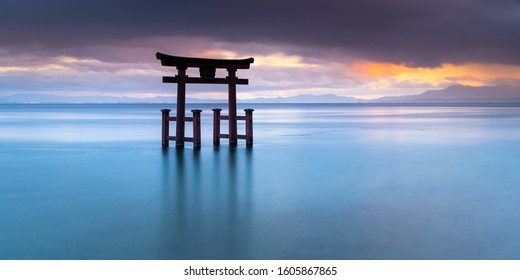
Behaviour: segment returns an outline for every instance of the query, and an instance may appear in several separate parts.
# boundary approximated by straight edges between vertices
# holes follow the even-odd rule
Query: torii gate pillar
[[[228,83],[228,103],[229,125],[229,145],[237,145],[237,122],[236,115],[237,117],[236,94],[236,69],[228,69],[228,77],[227,75]]]
[[[177,93],[177,100],[176,123],[176,136],[175,140],[177,149],[184,147],[185,129],[185,106],[186,84],[186,71],[187,67],[179,66],[177,68],[178,72]]]

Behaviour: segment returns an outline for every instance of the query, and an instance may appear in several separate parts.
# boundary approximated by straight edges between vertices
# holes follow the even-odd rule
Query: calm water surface
[[[202,150],[162,150],[160,144],[160,109],[171,105],[0,105],[0,259],[520,259],[520,106],[314,105],[256,104],[239,108],[254,107],[255,147],[247,150],[242,141],[238,148],[231,148],[225,143],[217,150],[211,145],[213,105],[194,105],[203,110]]]

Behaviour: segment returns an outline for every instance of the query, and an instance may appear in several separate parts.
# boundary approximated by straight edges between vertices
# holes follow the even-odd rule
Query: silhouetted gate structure
[[[170,109],[162,109],[162,147],[169,147],[169,141],[176,141],[176,148],[183,148],[185,142],[193,142],[196,149],[201,147],[200,118],[201,110],[192,110],[194,117],[185,117],[185,108],[186,84],[190,83],[201,84],[228,84],[228,116],[220,115],[221,109],[213,109],[214,113],[214,118],[213,141],[214,145],[220,145],[220,138],[228,138],[230,146],[237,145],[237,139],[246,139],[246,146],[252,146],[253,142],[252,115],[253,109],[245,109],[246,116],[237,116],[236,93],[236,85],[248,85],[248,79],[238,79],[235,72],[239,69],[250,69],[250,64],[254,62],[254,58],[242,59],[217,59],[197,58],[173,56],[157,52],[156,56],[161,62],[162,66],[176,67],[178,73],[174,77],[166,76],[163,77],[163,83],[177,83],[177,109],[175,118],[169,116]],[[240,135],[237,132],[237,120],[246,120],[246,135]],[[193,121],[193,137],[185,137],[185,121]],[[200,77],[187,77],[186,72],[188,67],[192,67],[199,68]],[[229,134],[220,134],[220,120],[228,120]],[[214,77],[218,68],[226,69],[229,75],[225,78],[220,78]],[[175,136],[169,136],[169,121],[176,121],[176,127]]]

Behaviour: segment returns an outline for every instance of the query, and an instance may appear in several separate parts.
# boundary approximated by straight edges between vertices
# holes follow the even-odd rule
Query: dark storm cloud
[[[0,48],[22,50],[33,48],[41,51],[100,44],[111,44],[118,41],[155,36],[202,36],[230,42],[254,42],[303,46],[320,51],[334,50],[361,58],[420,66],[434,66],[444,62],[458,63],[469,62],[520,64],[520,0],[444,0],[430,1],[394,0],[347,0],[297,1],[293,0],[221,1],[208,0],[188,1],[132,1],[106,0],[68,1],[4,0],[0,4]]]

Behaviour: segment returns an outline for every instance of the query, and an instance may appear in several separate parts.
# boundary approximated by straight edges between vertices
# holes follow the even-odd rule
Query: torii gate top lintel
[[[250,69],[250,64],[254,62],[254,58],[251,57],[246,59],[220,59],[198,58],[188,57],[174,56],[161,53],[157,51],[156,55],[157,59],[161,61],[161,66],[187,67],[205,67],[210,65],[216,68],[246,69]]]

